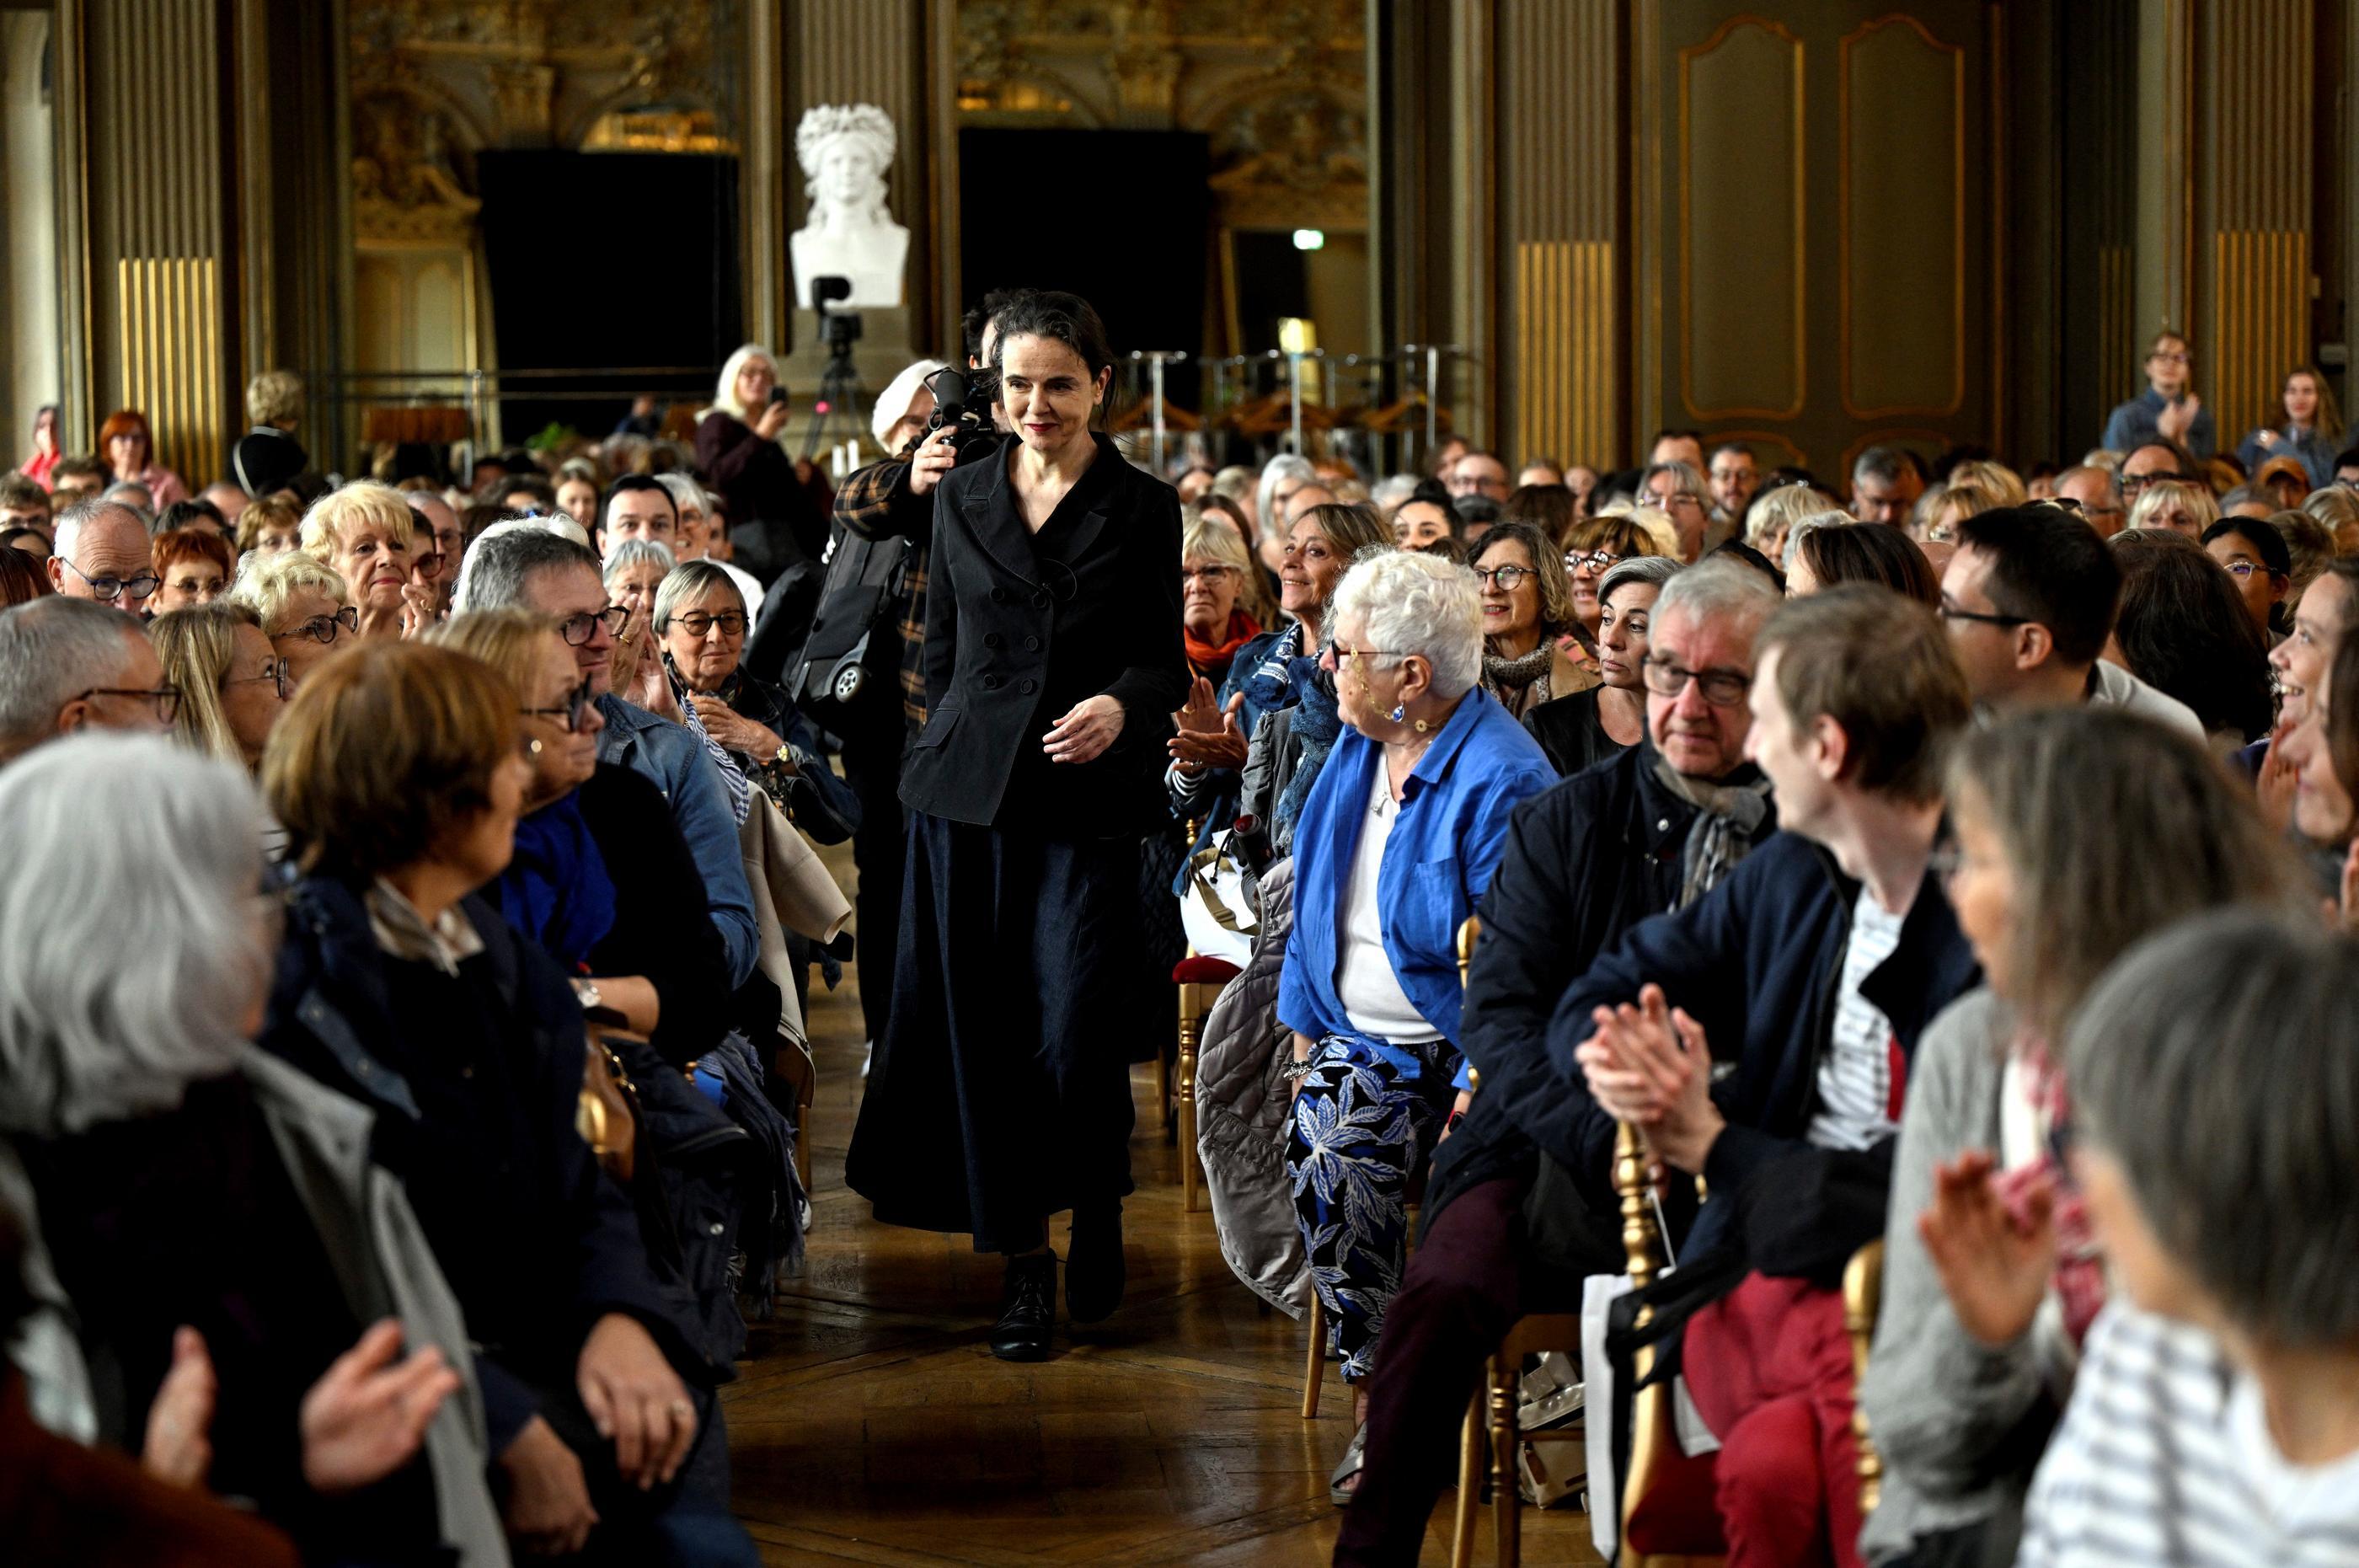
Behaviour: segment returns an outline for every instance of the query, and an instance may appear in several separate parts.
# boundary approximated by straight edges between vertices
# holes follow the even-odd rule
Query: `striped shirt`
[[[2268,1434],[2255,1384],[2237,1374],[2208,1334],[2115,1301],[2095,1320],[2066,1415],[2041,1462],[2029,1497],[2017,1568],[2096,1568],[2125,1563],[2173,1568],[2316,1568],[2359,1563],[2359,1454],[2307,1468],[2288,1464]]]
[[[1887,912],[1864,885],[1855,902],[1840,985],[1832,1036],[1818,1070],[1817,1108],[1808,1129],[1808,1142],[1821,1148],[1861,1150],[1896,1131],[1890,1095],[1894,1030],[1887,1018],[1860,992],[1863,984],[1897,948],[1905,916]]]

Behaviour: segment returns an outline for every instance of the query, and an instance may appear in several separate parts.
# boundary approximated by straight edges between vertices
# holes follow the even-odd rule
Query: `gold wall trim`
[[[1966,134],[1965,47],[1943,42],[1916,17],[1895,12],[1865,22],[1838,40],[1838,107],[1837,158],[1838,203],[1837,260],[1839,400],[1844,415],[1854,419],[1954,416],[1962,405],[1965,385],[1966,256],[1965,189]],[[1876,33],[1897,25],[1912,30],[1932,51],[1949,57],[1951,81],[1951,215],[1952,226],[1951,395],[1943,404],[1863,408],[1854,401],[1852,382],[1853,314],[1852,221],[1854,170],[1852,149],[1853,48]]]
[[[1536,241],[1518,245],[1516,256],[1515,305],[1516,327],[1516,460],[1546,455],[1562,463],[1603,461],[1595,455],[1611,450],[1618,403],[1612,373],[1618,324],[1614,309],[1615,272],[1613,245],[1606,241]]]
[[[116,281],[119,319],[118,385],[124,406],[144,411],[155,438],[154,460],[183,476],[211,473],[226,441],[223,426],[221,318],[217,265],[213,257],[119,258]]]
[[[2281,230],[2227,230],[2212,235],[2211,332],[2215,346],[2211,372],[2212,393],[2220,411],[2216,420],[2223,447],[2241,430],[2278,419],[2281,379],[2289,368],[2309,359],[2310,241],[2305,231]],[[2255,410],[2248,418],[2236,411]]]
[[[1697,421],[1735,419],[1791,419],[1799,415],[1807,403],[1805,125],[1807,119],[1804,44],[1793,32],[1773,20],[1745,12],[1726,18],[1702,43],[1678,50],[1678,244],[1679,310],[1676,326],[1679,341],[1681,406]],[[1793,399],[1783,408],[1736,407],[1706,409],[1698,406],[1693,397],[1691,289],[1692,170],[1690,71],[1693,64],[1719,49],[1739,28],[1758,27],[1789,46],[1793,112],[1790,123],[1793,212],[1792,264]]]

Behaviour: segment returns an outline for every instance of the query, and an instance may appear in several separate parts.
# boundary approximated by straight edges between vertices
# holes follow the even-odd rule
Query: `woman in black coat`
[[[724,503],[738,561],[766,585],[797,565],[812,571],[825,550],[829,520],[777,439],[789,415],[787,402],[772,399],[778,384],[775,364],[766,349],[749,343],[734,353],[722,371],[713,404],[701,414],[695,435],[696,465]]]
[[[1048,1248],[1047,1216],[1072,1209],[1066,1303],[1076,1322],[1111,1313],[1123,1290],[1119,1200],[1129,1191],[1127,1035],[1136,1021],[1121,984],[1135,941],[1140,836],[1169,812],[1160,780],[1172,713],[1187,693],[1178,580],[1179,503],[1171,488],[1128,464],[1090,422],[1111,381],[1111,357],[1095,311],[1072,295],[1045,294],[1002,317],[996,353],[1009,439],[995,458],[954,469],[937,486],[925,656],[929,718],[905,761],[900,796],[912,813],[894,1000],[847,1161],[847,1177],[885,1222],[973,1234],[977,1249],[1007,1254],[1006,1299],[992,1348],[1006,1359],[1037,1359],[1048,1354],[1056,1260]]]

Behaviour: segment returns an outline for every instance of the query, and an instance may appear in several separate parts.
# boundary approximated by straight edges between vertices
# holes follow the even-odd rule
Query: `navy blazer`
[[[1065,505],[1085,508],[1078,517],[1056,517],[1036,538],[1026,526],[1009,476],[1012,437],[992,459],[956,468],[937,485],[923,652],[929,718],[905,759],[900,797],[910,809],[953,822],[1043,832],[1073,839],[1141,833],[1170,816],[1162,779],[1172,721],[1190,685],[1180,624],[1179,501],[1171,487],[1125,462],[1106,435],[1095,435],[1100,452]],[[1049,764],[1039,751],[1048,730],[1071,707],[1097,694],[1114,697],[1126,713],[1122,732],[1109,750],[1086,764]]]

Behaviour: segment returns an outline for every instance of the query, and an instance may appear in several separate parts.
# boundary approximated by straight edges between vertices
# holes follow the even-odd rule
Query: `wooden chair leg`
[[[1179,1119],[1179,1104],[1174,1093],[1173,1065],[1177,1048],[1171,1053],[1158,1051],[1155,1065],[1156,1088],[1158,1103],[1161,1109],[1163,1127],[1168,1138],[1175,1134]]]
[[[1483,1472],[1485,1431],[1486,1390],[1479,1387],[1471,1399],[1462,1428],[1458,1483],[1451,1545],[1451,1568],[1472,1568]]]
[[[1322,1303],[1314,1293],[1309,1320],[1310,1340],[1306,1367],[1301,1417],[1305,1420],[1316,1419],[1319,1410],[1326,1353],[1327,1323]]]
[[[1519,1490],[1516,1463],[1518,1383],[1520,1363],[1495,1355],[1488,1365],[1495,1555],[1498,1568],[1516,1568],[1519,1562]]]
[[[1198,1213],[1203,1182],[1197,1140],[1198,1124],[1195,1099],[1196,1071],[1201,1018],[1196,1009],[1196,997],[1191,987],[1183,987],[1181,994],[1178,1047],[1178,1136],[1184,1214]],[[1208,1197],[1201,1206],[1210,1207]]]

